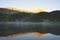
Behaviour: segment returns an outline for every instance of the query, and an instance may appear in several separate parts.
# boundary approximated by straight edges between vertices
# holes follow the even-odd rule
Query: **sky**
[[[60,10],[60,0],[0,0],[0,9],[2,7],[6,8],[4,7],[11,8],[9,7],[14,8],[22,9],[33,10],[39,8],[44,8],[42,9],[50,11],[55,10]]]

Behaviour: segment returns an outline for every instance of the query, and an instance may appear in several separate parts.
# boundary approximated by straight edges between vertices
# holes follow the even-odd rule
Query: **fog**
[[[38,32],[43,34],[47,33],[51,33],[56,35],[60,35],[60,30],[59,32],[60,28],[60,22],[47,22],[43,21],[45,22],[0,22],[0,27],[1,25],[0,29],[0,33],[1,31],[0,36],[3,36],[11,34],[16,34],[29,32]]]

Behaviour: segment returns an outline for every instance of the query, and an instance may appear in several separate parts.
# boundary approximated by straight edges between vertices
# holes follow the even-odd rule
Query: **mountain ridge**
[[[22,12],[33,13],[44,12],[46,12],[46,10],[39,8],[32,10],[21,9],[13,8],[1,8],[4,9],[15,11]]]

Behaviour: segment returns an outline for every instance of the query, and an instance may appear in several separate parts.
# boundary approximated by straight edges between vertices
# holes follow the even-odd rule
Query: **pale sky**
[[[11,7],[21,9],[34,10],[32,9],[43,8],[45,10],[51,11],[54,10],[60,10],[60,0],[0,0],[0,7]]]

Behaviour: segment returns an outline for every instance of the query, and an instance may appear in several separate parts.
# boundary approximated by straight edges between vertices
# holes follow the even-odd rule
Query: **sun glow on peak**
[[[22,9],[12,8],[8,8],[6,9],[15,10],[21,12],[29,12],[36,13],[41,12],[45,12],[47,11],[42,8],[38,8],[34,10],[32,10]]]
[[[15,10],[21,12],[30,12],[32,11],[25,9],[27,10],[23,9],[13,8],[8,8],[6,9]]]
[[[44,12],[46,12],[46,10],[42,8],[38,8],[34,10],[33,9],[33,13]]]

